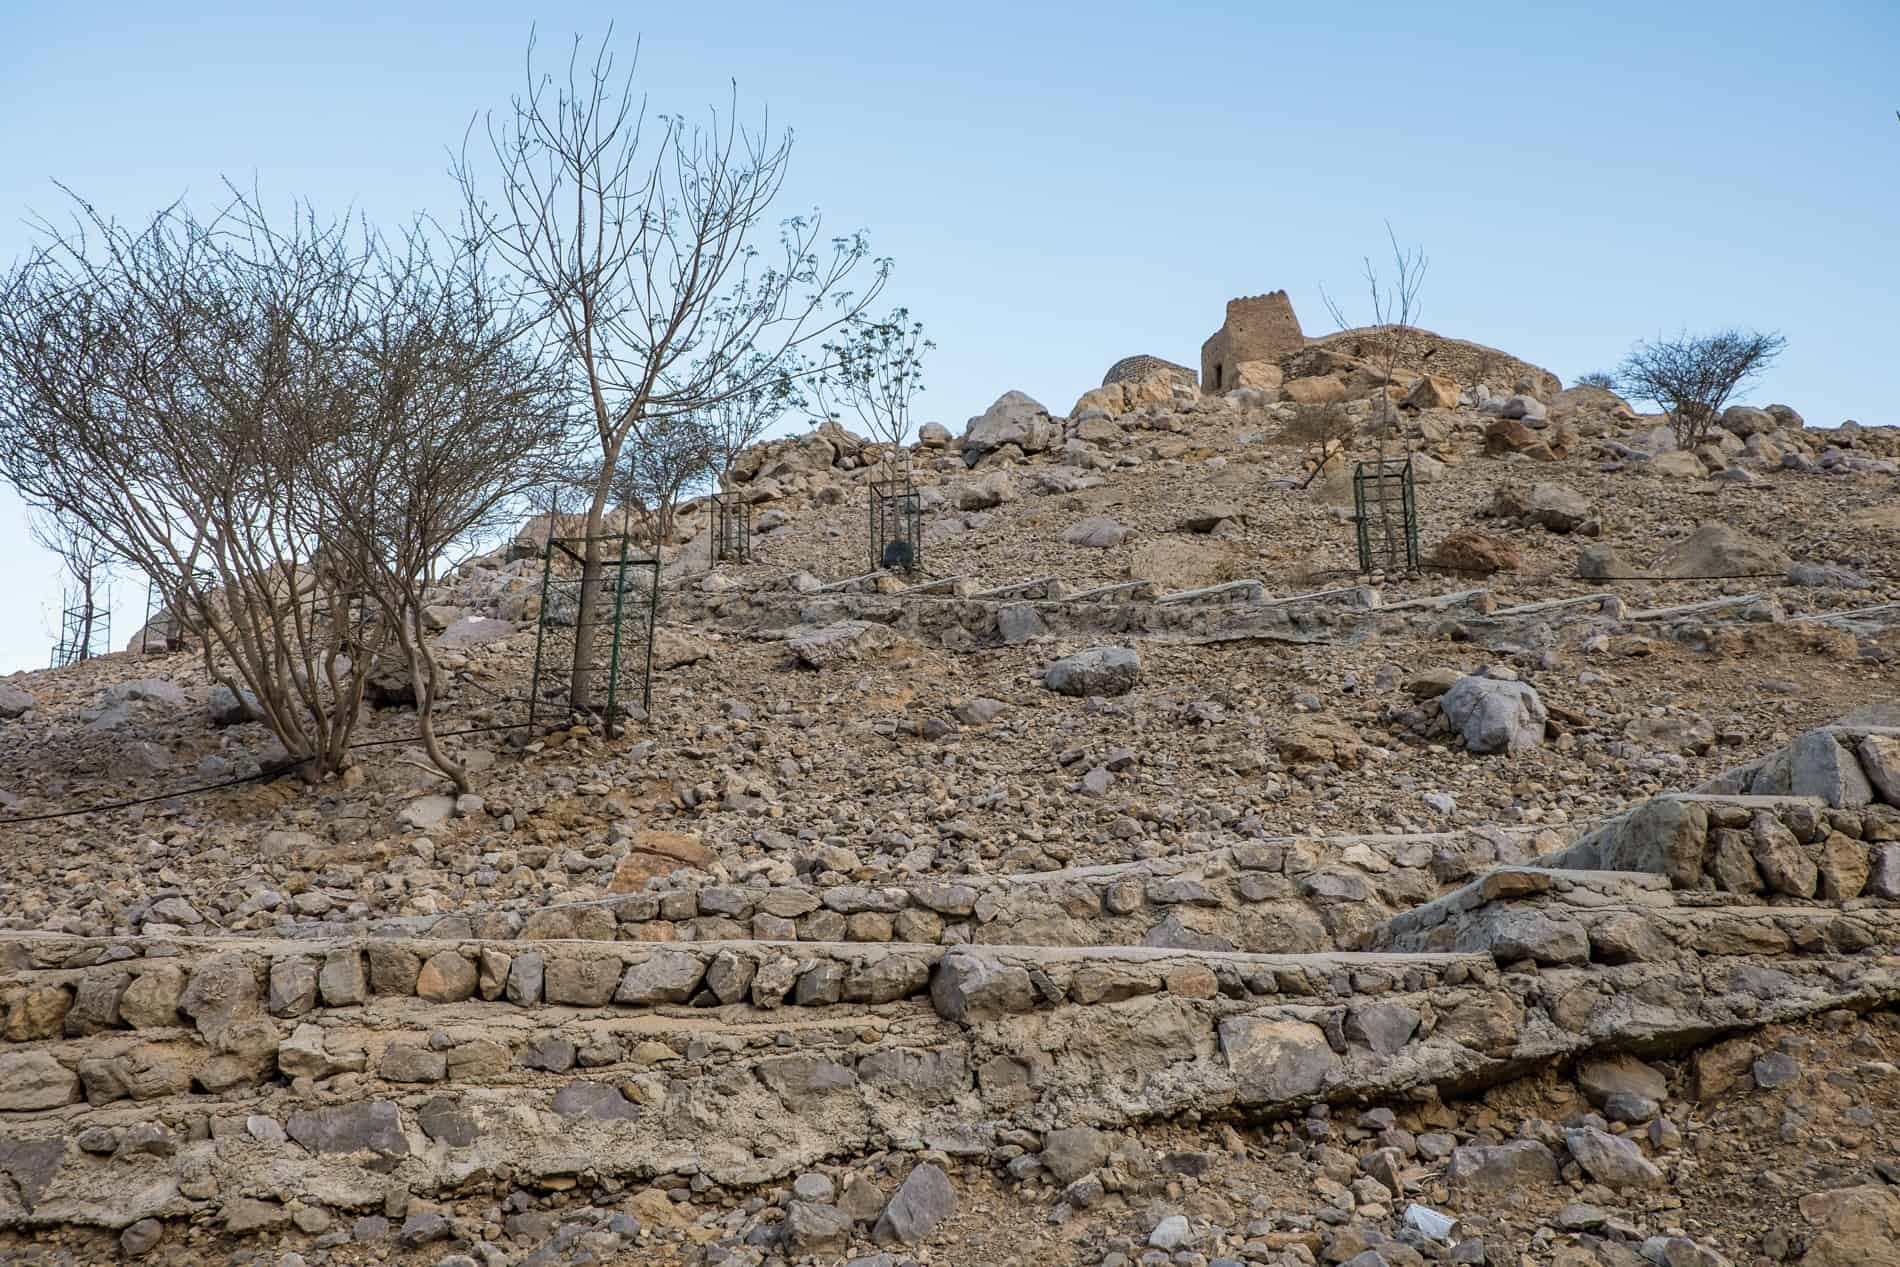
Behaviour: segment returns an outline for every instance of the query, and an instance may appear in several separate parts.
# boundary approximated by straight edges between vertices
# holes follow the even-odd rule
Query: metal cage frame
[[[1356,463],[1353,484],[1359,572],[1363,574],[1413,572],[1419,570],[1419,533],[1414,470],[1410,454],[1404,457]]]
[[[51,650],[51,667],[57,669],[81,663],[111,651],[111,606],[82,601],[77,604],[62,606],[59,638]]]
[[[748,565],[752,560],[752,504],[740,493],[727,491],[710,493],[709,504],[711,512],[710,562],[714,567],[723,562]]]
[[[579,613],[588,545],[593,541],[602,546],[598,584],[608,587],[613,599],[608,641],[604,708],[598,698],[586,713],[602,721],[609,737],[619,738],[632,708],[621,683],[638,660],[640,718],[650,712],[654,633],[659,603],[661,564],[657,556],[630,554],[630,537],[622,532],[594,537],[550,537],[543,550],[544,563],[533,672],[529,693],[528,729],[531,734],[575,721],[576,713],[569,703],[560,706],[560,721],[550,721],[547,713],[569,694],[574,656],[547,664],[550,642],[558,646],[562,637],[549,638],[550,627],[557,628],[554,598],[563,586],[574,594],[574,638],[579,638]],[[639,613],[629,611],[630,575],[646,573],[645,618],[641,650],[637,655],[625,646],[629,632],[638,627]],[[563,559],[581,569],[577,576],[556,579],[555,567]],[[590,662],[588,672],[597,674],[603,666]],[[595,639],[602,616],[597,612]]]
[[[907,477],[873,482],[870,486],[870,560],[872,570],[899,570],[912,575],[922,567],[921,498],[919,490]]]

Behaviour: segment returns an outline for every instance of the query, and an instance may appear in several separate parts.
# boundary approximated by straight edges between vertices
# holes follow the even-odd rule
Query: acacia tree
[[[923,337],[922,321],[912,320],[907,309],[898,307],[882,320],[872,321],[857,315],[847,324],[843,338],[824,345],[826,364],[814,381],[814,389],[826,418],[836,421],[841,413],[840,405],[849,406],[872,437],[885,448],[884,461],[892,478],[908,475],[911,401],[923,388],[923,359],[936,345]]]
[[[1672,339],[1659,338],[1654,343],[1638,341],[1618,373],[1630,396],[1654,402],[1668,414],[1678,443],[1686,449],[1704,442],[1731,395],[1743,383],[1763,372],[1786,347],[1787,340],[1779,334],[1730,329],[1706,335],[1690,336],[1685,330]]]
[[[466,140],[454,171],[464,196],[470,237],[494,245],[512,271],[519,299],[557,346],[585,413],[584,431],[598,460],[588,513],[568,701],[579,712],[589,708],[592,692],[589,651],[601,608],[602,553],[599,540],[625,449],[648,442],[647,430],[663,419],[699,412],[772,377],[789,351],[819,337],[862,308],[882,286],[888,264],[876,261],[867,290],[855,295],[845,287],[869,255],[863,233],[825,238],[817,212],[783,219],[772,244],[766,222],[788,171],[792,135],[738,124],[736,95],[696,125],[677,115],[651,114],[633,87],[639,47],[624,76],[615,71],[611,29],[588,58],[577,36],[561,79],[536,69],[534,39],[528,43],[526,87],[501,114],[483,119],[488,154],[477,163]]]
[[[44,243],[0,284],[0,473],[30,505],[81,528],[145,575],[166,580],[168,606],[202,639],[208,672],[235,692],[248,693],[295,768],[313,782],[343,767],[366,683],[382,655],[406,652],[403,598],[424,583],[443,546],[471,525],[469,484],[454,469],[515,461],[519,446],[482,447],[467,421],[513,415],[534,392],[534,368],[499,325],[469,309],[463,281],[437,277],[415,236],[397,252],[361,222],[321,220],[306,206],[282,229],[270,223],[256,199],[237,193],[206,221],[175,205],[134,231],[79,205],[72,229],[43,225]]]
[[[371,602],[413,684],[420,739],[430,760],[462,793],[471,790],[467,770],[440,746],[432,717],[443,686],[424,614],[426,592],[440,574],[491,539],[565,464],[570,405],[558,369],[497,309],[479,256],[451,250],[445,260],[435,236],[416,225],[379,273],[375,312],[339,369],[344,409],[330,424],[302,433],[311,447],[298,458],[324,496],[325,515],[310,527],[320,535],[338,585]]]

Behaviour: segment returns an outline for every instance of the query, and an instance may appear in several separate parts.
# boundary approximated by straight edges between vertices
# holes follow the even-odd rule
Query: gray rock
[[[1702,879],[1704,849],[1708,831],[1707,811],[1697,802],[1661,797],[1645,803],[1614,828],[1602,845],[1601,863],[1604,869],[1644,872],[1668,877],[1676,889],[1696,888]]]
[[[1520,393],[1512,395],[1505,400],[1500,411],[1500,416],[1509,419],[1520,419],[1529,424],[1546,422],[1548,418],[1548,410],[1544,403],[1529,395]]]
[[[412,1043],[392,1042],[383,1049],[377,1068],[378,1075],[386,1081],[404,1083],[432,1083],[444,1080],[447,1075],[446,1055]]]
[[[1526,683],[1470,675],[1457,681],[1439,700],[1446,718],[1471,752],[1519,754],[1540,746],[1544,741],[1547,712],[1535,690]]]
[[[1133,649],[1121,647],[1096,647],[1056,661],[1044,671],[1044,686],[1053,692],[1072,697],[1124,695],[1133,689],[1139,679],[1142,667],[1140,656]]]
[[[879,1245],[916,1244],[922,1241],[943,1222],[956,1213],[958,1203],[954,1189],[944,1172],[934,1164],[925,1161],[914,1168],[874,1226],[871,1238]]]
[[[981,456],[1004,445],[1015,444],[1025,455],[1041,452],[1053,447],[1060,440],[1060,433],[1045,407],[1022,392],[1008,391],[983,413],[968,420],[963,437],[963,451],[966,461],[972,463]]]
[[[533,951],[512,956],[504,990],[506,1000],[517,1006],[531,1006],[541,1001],[544,986],[545,960],[541,953]]]
[[[645,960],[628,967],[614,996],[614,1002],[635,1005],[654,1005],[664,1003],[684,1003],[697,990],[705,975],[706,964],[694,954],[660,950]]]
[[[1320,1091],[1340,1065],[1320,1027],[1300,1020],[1271,1020],[1242,1014],[1221,1021],[1218,1030],[1220,1047],[1237,1084],[1241,1104],[1277,1104],[1304,1099]]]
[[[1062,538],[1064,543],[1103,550],[1121,545],[1128,535],[1127,529],[1113,519],[1105,516],[1089,516],[1077,522],[1064,531]]]
[[[836,1196],[836,1184],[830,1176],[817,1172],[807,1172],[796,1177],[792,1186],[792,1196],[796,1200],[819,1204],[831,1204]]]
[[[260,1001],[257,983],[251,967],[244,957],[234,952],[228,952],[206,959],[192,973],[179,1001],[178,1009],[195,1020],[201,1033],[209,1034],[232,1020],[257,1015]]]
[[[1751,1070],[1756,1086],[1761,1089],[1776,1089],[1797,1082],[1801,1074],[1798,1062],[1788,1053],[1777,1050],[1765,1053],[1754,1061]]]
[[[415,1248],[449,1238],[453,1230],[445,1217],[435,1212],[420,1212],[408,1216],[400,1227],[398,1238],[401,1244],[409,1248]]]
[[[1666,551],[1650,566],[1651,573],[1669,577],[1712,577],[1785,576],[1791,562],[1785,551],[1770,543],[1752,539],[1725,524],[1705,524],[1688,538]]]
[[[1028,972],[1021,968],[997,963],[992,957],[979,952],[952,950],[944,955],[932,976],[930,991],[933,1007],[940,1016],[955,1022],[978,1024],[1014,1013],[1026,1012],[1034,1008],[1035,994]]]
[[[1493,1191],[1509,1191],[1529,1184],[1554,1183],[1558,1177],[1558,1165],[1551,1151],[1536,1140],[1518,1139],[1499,1145],[1470,1145],[1453,1149],[1447,1173],[1447,1180],[1454,1185]]]
[[[274,959],[270,967],[267,1005],[270,1015],[287,1018],[302,1016],[315,1008],[319,989],[319,967],[314,959],[299,955]]]
[[[1872,865],[1864,893],[1869,896],[1891,899],[1900,899],[1900,844],[1876,845],[1872,851]]]
[[[55,1109],[80,1099],[80,1075],[60,1064],[47,1051],[34,1049],[34,1052],[5,1052],[0,1055],[0,1113],[26,1113],[35,1109]]]
[[[1459,951],[1489,951],[1499,963],[1509,963],[1528,959],[1546,967],[1587,962],[1590,950],[1589,936],[1583,925],[1574,920],[1552,917],[1541,910],[1494,905],[1459,931],[1452,947]]]
[[[370,995],[363,955],[352,946],[333,950],[326,954],[318,978],[319,990],[325,1004],[331,1007],[353,1006],[365,1002]]]
[[[1754,859],[1766,884],[1774,892],[1802,898],[1812,898],[1818,886],[1818,870],[1793,833],[1773,813],[1763,810],[1755,813],[1751,827]]]
[[[1543,527],[1552,533],[1565,534],[1581,527],[1593,517],[1593,510],[1589,500],[1579,492],[1564,486],[1548,483],[1539,483],[1534,485],[1526,502],[1522,518],[1525,522]]]
[[[7,684],[0,684],[0,719],[17,719],[36,707],[36,700],[24,691]]]
[[[409,1151],[408,1141],[401,1128],[400,1111],[395,1103],[387,1101],[368,1101],[292,1113],[286,1125],[288,1137],[313,1153],[323,1154],[373,1151],[385,1157],[405,1156]]]
[[[1075,1126],[1051,1131],[1044,1138],[1040,1160],[1059,1184],[1066,1186],[1105,1164],[1114,1147],[1116,1137],[1091,1127]]]
[[[1833,808],[1857,808],[1873,801],[1873,788],[1855,756],[1826,730],[1814,730],[1799,736],[1790,747],[1790,786],[1792,794],[1818,796]]]
[[[1191,1241],[1191,1227],[1186,1215],[1174,1214],[1160,1219],[1150,1233],[1147,1244],[1152,1248],[1169,1251],[1185,1248]]]
[[[1586,1126],[1565,1131],[1565,1142],[1572,1156],[1592,1179],[1613,1189],[1652,1188],[1663,1186],[1664,1177],[1659,1169],[1645,1158],[1635,1143],[1625,1137],[1614,1136],[1595,1127]]]
[[[998,633],[1005,645],[1017,645],[1048,633],[1048,626],[1032,603],[1016,603],[1006,605],[998,609],[996,618]]]
[[[1002,701],[980,696],[967,699],[958,704],[953,711],[959,721],[967,725],[986,725],[993,721],[1007,708]]]
[[[112,684],[101,694],[101,701],[108,705],[132,701],[143,701],[157,703],[173,707],[183,707],[187,700],[183,690],[172,682],[160,679],[139,679]]]
[[[155,1219],[147,1218],[131,1224],[120,1235],[121,1250],[129,1257],[140,1257],[150,1252],[160,1242],[163,1232],[162,1224]]]
[[[248,691],[239,693],[223,683],[216,683],[211,690],[208,701],[208,715],[213,726],[226,727],[256,720],[262,716],[261,709],[255,697]]]
[[[831,1205],[804,1201],[792,1201],[787,1207],[782,1229],[782,1238],[786,1248],[796,1254],[814,1254],[844,1249],[849,1237],[851,1222],[843,1212]]]
[[[1421,1016],[1416,1010],[1397,1003],[1381,1002],[1353,1008],[1348,1014],[1344,1031],[1348,1040],[1366,1045],[1376,1054],[1383,1056],[1395,1054],[1409,1042],[1421,1023]]]
[[[418,1124],[430,1139],[450,1147],[472,1147],[479,1138],[479,1131],[473,1115],[461,1109],[457,1100],[447,1096],[438,1096],[429,1100],[416,1110]]]
[[[638,1110],[615,1087],[605,1084],[581,1080],[570,1083],[557,1092],[551,1103],[552,1110],[557,1114],[568,1117],[582,1117],[598,1121],[633,1121],[639,1118]]]
[[[1640,575],[1639,569],[1627,560],[1612,546],[1605,544],[1596,544],[1585,548],[1579,555],[1576,570],[1577,577],[1585,579],[1614,579]]]

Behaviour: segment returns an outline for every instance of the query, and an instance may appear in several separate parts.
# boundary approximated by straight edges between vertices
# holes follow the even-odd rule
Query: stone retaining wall
[[[354,935],[537,940],[906,942],[924,944],[1129,945],[1296,954],[1354,947],[1377,924],[1497,864],[1529,859],[1532,833],[1494,830],[1343,837],[1288,837],[1233,843],[1185,855],[1051,871],[827,886],[747,884],[652,890],[519,912],[483,911],[399,918],[352,925],[282,922],[275,934],[322,939]]]
[[[1837,808],[1825,797],[1681,794],[1660,796],[1588,834],[1567,849],[1539,859],[1540,865],[1573,870],[1642,871],[1665,877],[1674,887],[1780,898],[1846,901],[1865,895],[1888,900],[1900,899],[1900,810],[1889,804],[1864,801]]]
[[[664,989],[689,991],[687,1003],[554,1005],[556,963],[571,958],[610,965],[598,978],[616,990],[663,955],[698,960],[701,951],[543,945],[543,1002],[520,1007],[498,998],[438,1003],[398,994],[282,1018],[271,1014],[268,973],[296,947],[127,944],[35,937],[9,943],[9,985],[70,987],[92,1000],[112,973],[150,974],[169,961],[185,977],[175,1025],[25,1040],[0,1049],[0,1228],[82,1223],[118,1228],[145,1217],[217,1219],[232,1230],[284,1222],[295,1209],[377,1210],[400,1196],[647,1180],[749,1187],[779,1179],[828,1156],[897,1148],[996,1158],[1033,1153],[1059,1127],[1113,1127],[1186,1112],[1247,1119],[1283,1115],[1312,1104],[1473,1090],[1545,1063],[1596,1051],[1673,1049],[1734,1030],[1837,1008],[1889,1007],[1900,998],[1900,960],[1814,945],[1766,964],[1712,953],[1668,961],[1501,972],[1490,955],[1252,956],[1170,951],[987,947],[838,951],[840,1004],[693,1008],[685,973]],[[520,946],[402,947],[457,955],[479,974],[484,950],[520,957]],[[844,1005],[843,992],[872,984],[890,1001]],[[573,987],[597,999],[600,983]]]

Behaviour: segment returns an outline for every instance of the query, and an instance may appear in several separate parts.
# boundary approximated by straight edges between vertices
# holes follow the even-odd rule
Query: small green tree
[[[1702,442],[1714,426],[1730,396],[1742,384],[1764,371],[1786,347],[1787,340],[1779,334],[1730,329],[1696,337],[1684,332],[1673,338],[1637,343],[1619,373],[1631,396],[1656,403],[1668,414],[1678,443],[1688,449]]]
[[[840,415],[839,405],[849,406],[874,440],[886,447],[885,462],[891,478],[908,477],[911,401],[923,388],[923,359],[936,344],[924,338],[922,321],[913,320],[906,308],[898,307],[882,320],[872,321],[857,316],[846,323],[844,337],[824,345],[825,367],[813,381],[814,392],[827,418],[836,421]]]
[[[1586,373],[1577,377],[1574,381],[1573,386],[1584,387],[1592,387],[1614,392],[1618,390],[1617,380],[1613,374],[1607,371],[1598,370]]]

